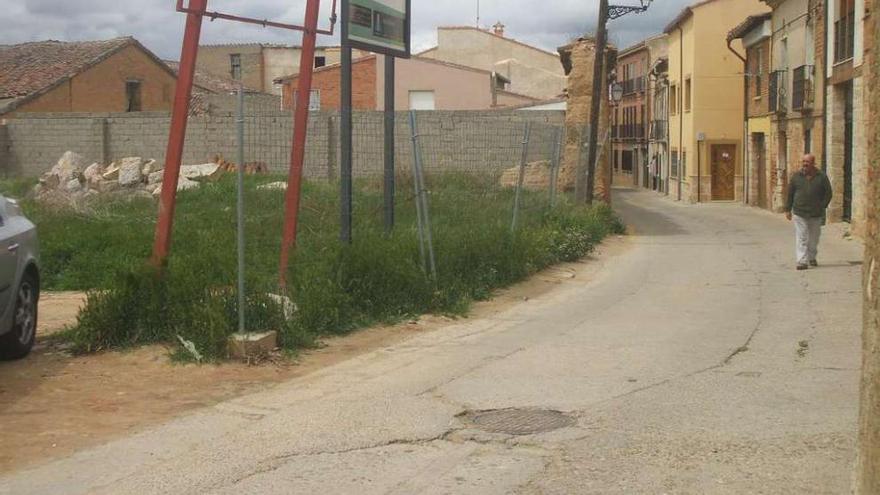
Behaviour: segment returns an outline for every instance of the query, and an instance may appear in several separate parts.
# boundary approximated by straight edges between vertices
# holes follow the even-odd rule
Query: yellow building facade
[[[743,53],[740,40],[734,40],[729,48],[727,44],[726,34],[746,17],[767,12],[769,8],[758,0],[705,0],[684,9],[664,30],[668,37],[669,119],[669,133],[670,171],[669,188],[670,196],[688,202],[723,201],[740,201],[744,196],[743,161],[744,110],[743,63],[730,49]]]

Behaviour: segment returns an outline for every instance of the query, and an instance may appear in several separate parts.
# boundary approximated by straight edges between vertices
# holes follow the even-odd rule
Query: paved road
[[[362,356],[260,394],[238,399],[171,422],[162,427],[0,480],[0,494],[243,493],[410,494],[737,493],[846,493],[855,451],[860,325],[859,267],[849,263],[861,259],[861,247],[830,230],[820,255],[823,267],[805,272],[793,271],[791,227],[777,216],[732,204],[681,206],[648,192],[617,191],[616,205],[636,232],[623,253],[594,262],[588,275],[576,277],[549,293],[488,318],[472,319]],[[574,425],[540,434],[514,436],[475,429],[461,413],[506,408],[553,409],[574,417]]]

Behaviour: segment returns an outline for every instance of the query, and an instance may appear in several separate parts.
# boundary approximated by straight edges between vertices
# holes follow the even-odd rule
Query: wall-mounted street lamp
[[[616,82],[611,85],[611,97],[616,107],[621,101],[623,96],[624,89],[622,83]]]

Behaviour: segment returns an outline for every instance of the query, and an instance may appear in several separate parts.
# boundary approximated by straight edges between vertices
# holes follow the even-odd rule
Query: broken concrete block
[[[107,167],[102,175],[103,179],[110,181],[114,181],[118,179],[119,175],[119,166],[114,162]]]
[[[294,314],[298,309],[297,305],[288,297],[276,294],[268,294],[269,299],[279,305],[286,320],[289,320],[293,318]]]
[[[58,177],[60,184],[66,184],[72,179],[81,177],[84,164],[84,158],[80,155],[71,151],[66,151],[51,170],[50,174]]]
[[[223,173],[223,169],[217,163],[206,163],[208,164],[194,165],[185,165],[180,168],[180,177],[192,180],[213,180],[218,178]]]
[[[82,184],[78,178],[73,178],[66,182],[64,186],[64,190],[69,193],[76,193],[82,191]]]
[[[185,177],[180,177],[178,182],[177,191],[181,191],[198,187],[199,183],[195,181],[189,179]]]
[[[102,166],[98,163],[93,163],[84,170],[83,176],[87,184],[93,184],[103,179],[102,175],[103,171]]]
[[[265,356],[277,348],[277,332],[273,331],[268,332],[243,334],[239,333],[231,335],[228,340],[228,352],[231,358],[240,359],[256,358]]]
[[[278,182],[274,182],[261,185],[256,188],[262,190],[287,190],[287,182],[280,181]]]
[[[152,159],[145,162],[142,168],[142,176],[148,176],[153,173],[162,170],[163,166],[155,160]]]
[[[130,187],[136,185],[142,181],[142,172],[143,162],[140,157],[129,157],[123,159],[119,167],[119,172],[118,181],[121,186],[126,187]]]
[[[164,173],[163,169],[149,173],[147,176],[147,185],[159,184],[163,181]]]

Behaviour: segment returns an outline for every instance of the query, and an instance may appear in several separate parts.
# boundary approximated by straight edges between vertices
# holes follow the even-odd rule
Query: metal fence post
[[[427,198],[427,191],[424,180],[423,167],[420,147],[418,141],[418,132],[415,111],[410,111],[410,123],[412,132],[413,152],[413,176],[416,198],[420,245],[420,251],[424,268],[425,262],[425,252],[427,252],[428,262],[432,278],[436,283],[437,273],[433,242],[429,205]]]
[[[556,127],[554,134],[553,154],[551,162],[549,193],[549,204],[551,208],[555,206],[556,201],[558,176],[560,164],[562,142],[562,138],[564,131],[562,127]]]
[[[246,328],[245,313],[245,251],[244,212],[244,196],[243,192],[244,184],[244,109],[244,88],[241,84],[238,90],[237,113],[236,117],[237,137],[237,237],[238,273],[238,333],[244,333]]]
[[[521,162],[520,160],[519,172],[515,194],[511,227],[511,232],[515,232],[517,226],[519,210],[521,199],[521,192],[523,187],[525,170],[526,165],[531,128],[531,122],[526,122],[524,126],[522,145]]]

